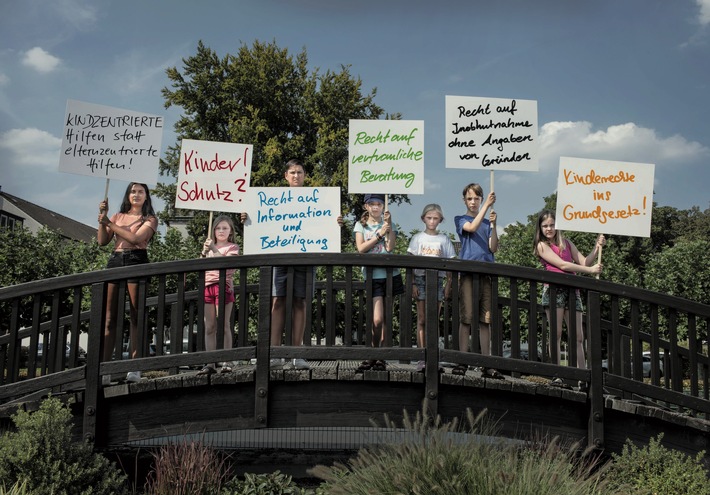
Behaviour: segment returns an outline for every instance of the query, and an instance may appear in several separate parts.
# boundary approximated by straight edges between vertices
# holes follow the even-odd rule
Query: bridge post
[[[602,339],[600,293],[595,291],[588,291],[587,316],[588,360],[591,370],[589,392],[588,447],[597,449],[601,449],[605,447],[604,424],[604,401],[603,397],[604,379],[601,366],[602,356]]]
[[[425,383],[425,396],[424,400],[425,408],[430,418],[436,418],[438,413],[439,363],[438,341],[439,337],[439,313],[438,290],[438,270],[427,269],[425,274],[426,286],[425,317],[425,342],[426,346]]]
[[[264,428],[268,426],[268,404],[270,365],[271,325],[271,302],[272,280],[272,266],[261,266],[259,272],[258,321],[259,321],[257,338],[255,383],[254,428]]]
[[[87,359],[85,371],[85,383],[83,419],[83,440],[94,447],[97,441],[96,437],[99,408],[98,402],[100,378],[99,368],[102,357],[102,338],[105,315],[105,306],[104,301],[106,288],[104,283],[94,283],[91,287],[91,302],[87,349]]]

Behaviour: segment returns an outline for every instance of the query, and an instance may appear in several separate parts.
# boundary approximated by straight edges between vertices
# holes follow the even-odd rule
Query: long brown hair
[[[550,209],[543,209],[538,215],[537,223],[533,241],[533,254],[539,257],[538,246],[541,241],[549,244],[553,244],[559,247],[560,252],[564,251],[566,244],[563,234],[559,229],[555,228],[555,235],[551,242],[543,235],[541,225],[547,219],[551,219],[556,222],[556,212]]]

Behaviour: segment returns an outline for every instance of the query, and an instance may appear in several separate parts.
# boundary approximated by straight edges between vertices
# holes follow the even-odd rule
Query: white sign
[[[650,164],[561,157],[559,169],[557,194],[556,227],[562,230],[612,234],[628,236],[649,237],[651,224],[653,196],[654,165]]]
[[[263,188],[250,188],[247,204],[248,219],[244,226],[244,254],[340,252],[340,228],[336,220],[340,214],[340,187],[267,187]]]
[[[229,212],[244,212],[244,200],[249,189],[253,150],[253,145],[182,139],[175,205],[176,208]]]
[[[452,96],[447,95],[445,99],[446,149],[446,168],[529,171],[538,171],[538,146],[537,101],[533,100],[500,99],[492,98]]]
[[[349,120],[349,170],[348,193],[381,193],[424,194],[424,121],[388,120]]]
[[[158,116],[72,100],[67,100],[65,122],[59,164],[59,171],[64,172],[132,182],[146,183],[152,185],[157,183],[164,119]]]

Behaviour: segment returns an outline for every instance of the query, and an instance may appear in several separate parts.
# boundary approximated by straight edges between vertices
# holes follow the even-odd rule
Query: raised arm
[[[537,248],[537,252],[540,257],[548,263],[563,271],[590,274],[594,274],[601,273],[602,268],[602,264],[596,264],[592,266],[588,266],[566,261],[562,259],[544,242],[539,242]],[[569,243],[573,260],[575,258],[575,253],[578,253],[577,249],[571,241]]]

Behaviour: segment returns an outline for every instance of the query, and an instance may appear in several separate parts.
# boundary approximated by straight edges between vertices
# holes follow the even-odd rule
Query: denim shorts
[[[415,275],[413,284],[417,286],[418,290],[418,294],[417,301],[426,301],[426,280],[425,276],[419,276]],[[444,285],[445,277],[438,277],[437,282],[437,299],[440,303],[444,300]]]
[[[287,293],[287,287],[288,267],[284,266],[275,266],[273,269],[273,279],[272,296],[279,297],[286,297]],[[293,269],[293,297],[297,298],[306,299],[307,274],[308,268],[304,266],[295,266]],[[315,293],[315,275],[316,267],[312,267],[312,290],[310,295],[311,299]]]
[[[556,308],[568,308],[568,297],[569,293],[568,289],[560,287],[556,289]],[[542,296],[542,306],[550,306],[550,298],[549,291],[550,293],[549,285],[545,284],[543,287]],[[583,311],[583,307],[581,298],[580,291],[576,289],[575,294],[575,309],[580,312]]]

